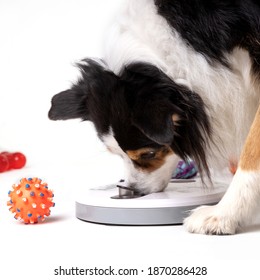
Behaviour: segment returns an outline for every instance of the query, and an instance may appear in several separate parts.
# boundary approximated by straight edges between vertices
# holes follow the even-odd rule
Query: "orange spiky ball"
[[[50,216],[50,207],[55,206],[55,203],[52,201],[54,196],[52,191],[48,189],[47,183],[43,183],[41,179],[37,178],[22,178],[19,184],[13,184],[13,190],[8,192],[10,199],[7,203],[8,206],[10,206],[9,210],[16,215],[13,218],[22,220],[26,224],[30,223],[31,224],[37,223],[39,221],[44,221],[46,216]]]

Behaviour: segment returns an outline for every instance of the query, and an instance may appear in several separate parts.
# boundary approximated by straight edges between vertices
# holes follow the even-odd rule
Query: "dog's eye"
[[[149,152],[142,153],[140,156],[140,160],[141,159],[147,160],[155,158],[156,154],[157,153],[153,151],[149,151]]]

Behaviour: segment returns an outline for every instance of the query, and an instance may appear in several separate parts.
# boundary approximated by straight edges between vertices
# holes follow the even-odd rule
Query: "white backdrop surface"
[[[139,268],[140,276],[114,276],[107,279],[171,279],[171,276],[161,275],[156,277],[147,275],[149,266],[208,266],[208,275],[199,279],[233,279],[247,277],[252,280],[259,279],[259,256],[260,228],[259,224],[251,226],[242,233],[234,236],[205,236],[188,234],[182,226],[144,227],[132,227],[106,226],[87,223],[75,219],[75,198],[79,190],[86,187],[114,182],[122,177],[123,171],[120,159],[107,153],[104,147],[99,141],[91,124],[76,120],[65,122],[51,122],[47,117],[51,98],[54,94],[66,89],[77,77],[78,73],[72,63],[87,56],[94,57],[102,55],[102,41],[107,28],[122,0],[0,0],[0,150],[21,151],[27,156],[28,162],[24,169],[0,174],[0,279],[106,279],[106,276],[54,276],[54,269],[76,267],[81,268],[106,267],[110,265],[116,268]],[[56,205],[52,210],[52,214],[44,223],[35,225],[24,225],[13,218],[6,205],[8,191],[17,180],[28,176],[44,178],[54,192]],[[173,279],[194,279],[195,276],[189,275]]]

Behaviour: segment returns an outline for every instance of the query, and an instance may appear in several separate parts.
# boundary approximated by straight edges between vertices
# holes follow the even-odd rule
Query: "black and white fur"
[[[260,93],[260,3],[256,0],[128,0],[110,30],[105,43],[103,60],[84,59],[78,65],[81,71],[81,77],[70,89],[57,95],[53,99],[49,117],[54,120],[76,118],[92,121],[100,138],[111,151],[120,155],[124,160],[126,168],[126,180],[130,186],[144,193],[148,193],[162,191],[166,186],[179,158],[191,158],[195,160],[202,174],[210,176],[209,169],[221,169],[227,166],[230,160],[238,162],[242,148],[259,105]],[[237,224],[226,229],[208,231],[208,233],[233,233],[239,228]],[[195,222],[190,217],[188,228],[192,231],[201,232],[207,231],[192,226]],[[143,149],[145,152],[138,154],[138,159],[129,156]]]

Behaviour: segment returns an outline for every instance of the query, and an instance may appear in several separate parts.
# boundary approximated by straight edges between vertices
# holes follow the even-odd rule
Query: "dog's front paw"
[[[196,233],[214,235],[224,235],[235,234],[238,228],[238,224],[230,217],[226,214],[223,215],[223,211],[220,211],[219,206],[215,205],[216,206],[202,206],[192,211],[191,215],[184,220],[184,224],[188,231],[192,233]]]

